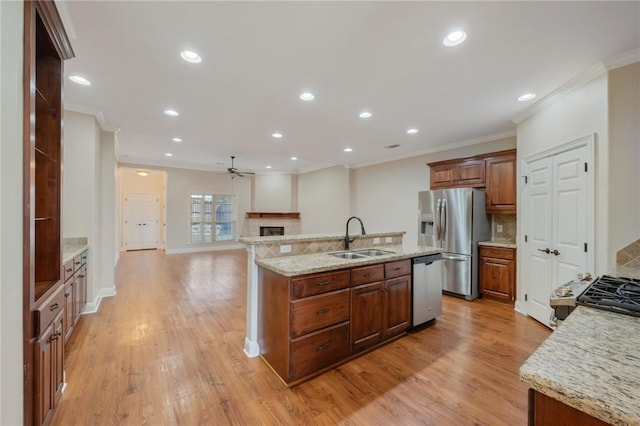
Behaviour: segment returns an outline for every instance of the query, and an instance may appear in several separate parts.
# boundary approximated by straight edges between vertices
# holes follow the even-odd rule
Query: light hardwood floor
[[[66,374],[68,385],[52,421],[53,425],[294,425],[302,424],[391,425],[526,425],[527,387],[518,381],[518,367],[551,332],[535,321],[514,312],[512,307],[481,299],[471,302],[449,297],[444,298],[444,312],[431,327],[415,332],[294,388],[287,389],[260,358],[247,358],[244,353],[246,285],[246,254],[244,250],[166,256],[161,250],[122,253],[116,270],[117,296],[103,300],[98,314],[85,315],[66,347]]]

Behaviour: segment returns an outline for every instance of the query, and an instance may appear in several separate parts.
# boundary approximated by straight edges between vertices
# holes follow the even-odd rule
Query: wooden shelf
[[[251,219],[261,219],[259,218],[266,219],[300,219],[300,212],[291,212],[287,213],[283,212],[247,212],[245,217]]]

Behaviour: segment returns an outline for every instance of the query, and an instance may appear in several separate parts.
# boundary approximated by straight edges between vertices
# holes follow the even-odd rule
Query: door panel
[[[130,193],[125,195],[124,202],[124,245],[127,250],[150,249],[157,248],[159,239],[158,233],[160,213],[159,198],[158,194],[134,194]]]
[[[469,255],[472,255],[472,240],[471,236],[472,226],[472,189],[468,188],[460,188],[456,189],[448,189],[442,191],[442,224],[443,240],[442,247],[445,252]]]

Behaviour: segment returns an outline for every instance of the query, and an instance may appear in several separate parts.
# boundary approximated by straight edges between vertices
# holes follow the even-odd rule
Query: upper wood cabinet
[[[485,163],[484,159],[472,159],[451,160],[429,164],[431,171],[431,189],[463,187],[483,187],[485,184]]]
[[[515,150],[498,155],[486,158],[486,213],[506,213],[515,214],[517,197],[516,190],[516,152]]]
[[[468,187],[486,187],[486,213],[516,213],[516,150],[514,149],[479,156],[428,163],[430,170],[430,189],[438,189]]]

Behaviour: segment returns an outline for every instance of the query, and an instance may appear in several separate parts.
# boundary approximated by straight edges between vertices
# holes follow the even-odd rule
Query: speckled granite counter
[[[344,240],[345,234],[328,233],[324,234],[311,234],[289,235],[276,236],[258,237],[242,237],[237,241],[249,245],[275,243],[309,242],[319,240],[329,240],[333,239]],[[351,234],[350,237],[365,238],[373,238],[391,236],[401,236],[405,234],[405,232],[387,232],[385,233],[367,233],[366,235],[362,236],[358,234]]]
[[[552,334],[520,368],[520,380],[539,392],[606,422],[616,425],[640,425],[640,318],[582,306],[578,306],[556,331]]]
[[[491,247],[508,248],[515,249],[518,247],[517,246],[514,242],[498,240],[489,240],[491,241],[487,241],[479,242],[478,245],[481,246],[487,246]]]
[[[257,264],[285,276],[293,276],[325,271],[352,267],[410,258],[442,252],[439,248],[424,246],[407,247],[401,246],[376,246],[375,248],[391,251],[394,253],[359,259],[343,259],[323,253],[260,259],[255,260]]]
[[[63,238],[63,247],[62,262],[63,264],[68,262],[88,248],[88,241],[87,237],[79,237],[75,238]]]

